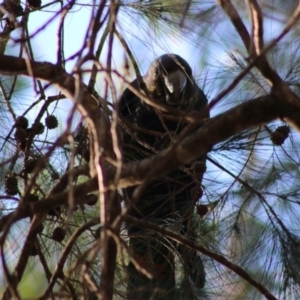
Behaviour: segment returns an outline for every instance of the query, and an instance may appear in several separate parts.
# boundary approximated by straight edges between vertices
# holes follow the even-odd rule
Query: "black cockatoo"
[[[147,104],[127,88],[123,93],[119,102],[119,112],[123,125],[123,153],[125,162],[139,160],[167,147],[172,143],[172,139],[176,137],[187,124],[176,117],[176,110],[188,114],[192,112],[199,112],[207,106],[207,98],[197,85],[193,77],[191,68],[187,62],[179,56],[174,54],[165,54],[154,60],[140,82],[137,78],[131,83],[139,92],[143,93],[156,104],[162,105],[162,109]],[[171,172],[149,184],[130,214],[135,217],[149,220],[161,225],[179,228],[182,234],[187,234],[189,217],[191,216],[195,202],[195,191],[199,190],[203,173],[195,180],[195,173],[186,171],[187,169],[192,170],[191,165],[187,165],[182,168]],[[175,277],[173,272],[174,260],[174,251],[170,254],[170,245],[157,236],[147,234],[137,227],[129,227],[130,246],[133,258],[148,270],[155,273],[154,280],[149,280],[135,269],[131,262],[129,266],[129,276],[128,291],[130,299],[149,299],[154,289],[166,291],[175,287]],[[181,256],[189,270],[186,271],[196,286],[203,288],[205,281],[205,273],[201,258],[195,253],[190,252]],[[130,201],[134,187],[124,190],[126,201]],[[201,156],[198,160],[205,162],[205,158]]]

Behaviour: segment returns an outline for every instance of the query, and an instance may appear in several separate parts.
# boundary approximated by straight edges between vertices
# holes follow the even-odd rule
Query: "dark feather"
[[[140,160],[170,145],[171,141],[170,134],[174,137],[187,125],[183,121],[167,118],[164,112],[154,108],[139,98],[130,90],[126,88],[121,97],[119,103],[119,114],[130,126],[124,125],[123,138],[124,161]],[[169,108],[175,117],[177,109],[186,113],[199,112],[207,105],[207,99],[202,91],[197,85],[193,77],[191,69],[187,62],[178,55],[166,54],[154,60],[143,79],[144,89],[142,89],[137,79],[132,82],[132,86],[149,97],[154,102]],[[200,185],[202,178],[196,179],[180,168],[152,182],[144,192],[139,202],[131,212],[131,215],[139,218],[148,219],[162,224],[166,219],[170,219],[170,223],[179,222],[179,226],[185,233],[187,229],[188,216],[192,213],[195,200],[191,195],[192,188]],[[131,238],[132,251],[143,255],[142,251],[146,255],[147,247],[142,246],[139,251],[136,246],[141,244],[141,239],[137,240]],[[200,288],[204,286],[205,274],[200,280],[194,270],[191,270],[190,278],[195,278],[198,283],[202,281]],[[139,228],[132,227],[127,230],[131,236],[140,232]],[[127,196],[128,202],[135,188],[128,188],[124,192]],[[195,252],[193,256],[197,261],[202,259]],[[164,248],[156,251],[165,252]],[[189,267],[192,262],[187,262]],[[198,159],[205,161],[202,157]],[[191,167],[187,164],[186,168]]]

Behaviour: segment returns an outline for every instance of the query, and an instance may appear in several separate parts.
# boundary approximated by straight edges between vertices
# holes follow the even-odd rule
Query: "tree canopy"
[[[0,296],[5,299],[127,299],[128,263],[133,264],[140,274],[150,279],[156,276],[131,253],[128,225],[139,226],[150,236],[160,236],[158,243],[164,243],[173,249],[174,271],[173,299],[296,299],[300,297],[299,170],[300,91],[299,86],[300,70],[299,31],[300,5],[297,1],[235,0],[203,1],[72,1],[4,0],[1,5],[0,54],[0,100],[1,152],[0,237],[1,277]],[[122,132],[124,125],[118,109],[120,96],[126,87],[144,102],[161,110],[165,108],[154,103],[149,95],[130,83],[135,78],[140,81],[154,58],[166,53],[179,54],[191,65],[195,79],[209,101],[204,109],[190,113],[173,109],[170,117],[187,125],[167,148],[151,145],[151,154],[130,162],[124,160]],[[130,215],[133,203],[126,201],[123,190],[134,187],[133,200],[142,203],[142,192],[160,178],[178,169],[183,170],[196,159],[206,155],[206,167],[200,164],[200,184],[191,219],[194,235],[183,234],[171,219],[159,223]],[[186,280],[184,261],[180,258],[178,246],[197,252],[203,263],[206,275],[205,288],[199,288]],[[168,299],[162,291],[153,291],[153,299]]]

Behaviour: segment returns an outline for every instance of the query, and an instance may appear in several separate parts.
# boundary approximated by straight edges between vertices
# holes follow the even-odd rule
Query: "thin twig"
[[[205,255],[218,262],[227,268],[231,270],[245,280],[254,287],[263,295],[264,295],[266,299],[273,300],[278,300],[266,287],[258,282],[242,268],[228,260],[224,256],[214,252],[203,246],[175,232],[165,228],[159,226],[153,223],[127,216],[127,219],[130,223],[149,230],[153,231],[171,239],[178,243],[200,252]]]
[[[251,19],[252,27],[252,40],[253,42],[255,55],[260,55],[263,48],[264,48],[263,31],[263,19],[262,12],[256,0],[246,0],[246,1],[248,5]]]

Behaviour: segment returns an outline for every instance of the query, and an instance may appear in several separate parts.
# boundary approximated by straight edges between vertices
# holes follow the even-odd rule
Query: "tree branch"
[[[260,55],[262,50],[264,46],[263,33],[263,19],[262,12],[256,0],[248,0],[245,2],[247,2],[249,9],[252,25],[252,38],[254,47],[254,51],[256,55]]]
[[[107,183],[106,189],[124,188],[142,183],[145,179],[145,174],[148,174],[150,169],[154,179],[166,173],[183,165],[210,151],[213,146],[240,132],[249,128],[273,121],[278,118],[285,118],[300,119],[300,113],[297,107],[285,102],[285,99],[277,98],[275,94],[251,100],[210,119],[201,127],[192,134],[183,139],[175,148],[171,147],[155,155],[141,161],[128,163],[123,165],[117,187],[114,180],[116,169],[113,165],[107,164],[103,164],[103,171],[105,175]],[[0,228],[5,228],[4,224],[17,221],[27,217],[32,213],[39,213],[46,212],[52,208],[63,204],[67,204],[68,194],[68,190],[36,203],[25,204],[21,204],[16,211],[3,217],[0,221]],[[74,194],[79,197],[97,189],[97,183],[95,179],[90,179],[89,181],[74,187]],[[119,217],[124,218],[121,214]]]
[[[300,104],[299,98],[293,94],[294,99],[286,98],[276,94],[257,98],[244,103],[233,108],[209,120],[201,127],[192,134],[183,139],[175,148],[171,147],[154,156],[148,158],[138,162],[134,162],[127,164],[122,167],[120,178],[117,187],[124,188],[138,184],[144,181],[145,176],[150,170],[154,177],[158,177],[210,151],[214,145],[222,141],[251,127],[267,123],[278,118],[287,119],[291,121],[300,127],[300,113],[298,108]],[[31,62],[32,75],[53,83],[59,86],[64,94],[73,99],[75,91],[75,79],[60,67],[47,63],[43,63]],[[40,202],[28,205],[21,205],[15,213],[13,219],[16,221],[26,217],[33,212],[38,212],[47,211],[52,208],[66,202],[67,196],[67,192],[63,192]],[[13,75],[18,74],[28,75],[25,60],[9,56],[0,55],[0,73]],[[97,117],[101,116],[94,111],[101,111],[96,103],[90,96],[87,91],[83,88],[84,95],[82,104],[78,105],[78,109],[84,114],[89,113],[93,120]],[[107,183],[107,189],[115,189],[116,187],[114,182],[115,170],[114,166],[107,164],[103,167]],[[74,193],[81,195],[97,188],[95,180],[91,180],[74,188]],[[3,217],[0,221],[1,226],[10,218],[10,214]],[[293,105],[294,101],[299,105]]]
[[[78,110],[84,118],[89,131],[90,143],[90,152],[91,156],[90,163],[90,172],[93,177],[96,173],[96,167],[93,162],[100,160],[94,157],[100,157],[100,144],[103,149],[107,142],[107,128],[103,128],[103,123],[105,123],[105,118],[103,113],[99,108],[99,104],[93,96],[88,91],[87,87],[81,82],[80,77],[78,78],[67,73],[60,65],[56,65],[46,62],[37,62],[26,59],[0,54],[0,73],[6,75],[21,75],[33,77],[39,79],[44,80],[57,86],[67,98],[71,99],[76,105]]]

